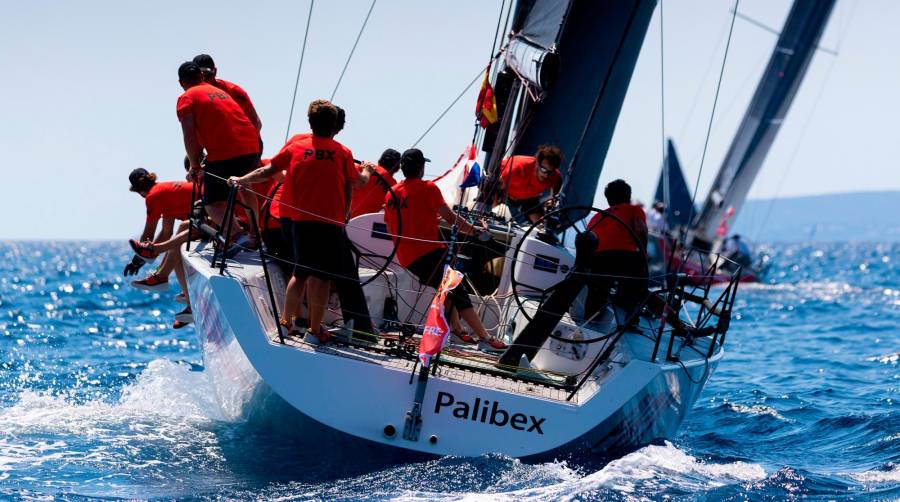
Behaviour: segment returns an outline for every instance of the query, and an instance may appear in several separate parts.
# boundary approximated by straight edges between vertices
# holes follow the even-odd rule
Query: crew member
[[[343,226],[347,218],[353,185],[368,182],[367,173],[361,174],[355,169],[351,150],[334,140],[338,116],[337,108],[327,100],[315,100],[309,106],[308,117],[312,135],[289,142],[271,161],[270,165],[261,167],[246,175],[232,177],[228,182],[244,185],[265,180],[282,170],[286,171],[280,208],[284,223],[290,226],[295,266],[285,294],[285,311],[290,311],[299,301],[301,288],[305,280],[309,310],[309,326],[304,338],[311,343],[322,343],[331,337],[322,324],[330,290],[330,280],[342,281],[341,260],[346,242],[343,232]]]
[[[723,254],[726,258],[743,267],[749,267],[752,263],[751,251],[746,242],[742,241],[739,234],[735,234],[725,240],[723,244]]]
[[[242,176],[259,166],[260,147],[257,130],[234,99],[227,93],[203,81],[201,69],[195,62],[185,62],[179,68],[179,82],[185,91],[177,100],[177,115],[181,123],[186,151],[190,161],[189,178],[195,180],[201,170],[201,154],[205,147],[207,153],[203,179],[203,196],[206,211],[212,221],[221,227],[229,189],[225,180],[232,176]],[[258,211],[256,196],[242,192],[241,199],[256,215]]]
[[[205,82],[226,92],[241,108],[247,117],[257,130],[260,131],[262,126],[261,121],[249,96],[244,89],[232,82],[217,78],[217,69],[211,56],[206,54],[201,54],[193,58],[193,62],[197,64],[200,68]],[[260,148],[262,151],[262,144]]]
[[[144,197],[147,211],[145,225],[140,241],[162,242],[171,238],[174,231],[175,219],[183,222],[179,231],[184,231],[192,202],[193,184],[188,182],[180,181],[157,182],[157,175],[142,168],[136,168],[129,174],[130,190]],[[175,298],[189,305],[177,315],[173,327],[178,329],[193,321],[185,276],[180,252],[176,249],[166,253],[159,268],[141,280],[136,280],[131,283],[136,288],[151,291],[163,291],[168,289],[168,277],[174,269],[182,293]],[[135,275],[146,260],[138,255],[125,267],[125,275]],[[155,232],[161,218],[162,226],[158,234]]]
[[[532,222],[538,221],[544,214],[544,209],[539,197],[550,189],[552,198],[559,192],[562,180],[559,170],[562,160],[562,153],[558,147],[551,145],[541,145],[534,156],[520,155],[509,157],[502,162],[500,175],[501,191],[504,195],[514,217],[518,215],[525,216]]]
[[[648,232],[645,213],[639,206],[631,203],[631,188],[624,180],[618,179],[608,184],[603,191],[609,205],[605,212],[609,214],[597,213],[590,221],[587,228],[597,236],[598,243],[590,265],[591,277],[588,283],[588,294],[585,304],[585,318],[589,319],[606,304],[612,285],[617,284],[614,302],[630,314],[647,297],[647,265],[644,250],[647,244]]]
[[[660,201],[656,201],[650,210],[647,214],[647,226],[649,231],[661,236],[665,229],[666,224],[665,217],[665,207],[664,203]]]
[[[400,167],[406,179],[392,187],[397,198],[402,226],[399,233],[394,198],[389,194],[385,196],[385,221],[391,234],[400,236],[396,256],[399,264],[417,277],[421,285],[439,288],[448,249],[440,240],[438,221],[438,216],[451,224],[456,224],[462,233],[477,233],[476,228],[460,217],[448,206],[437,186],[433,182],[422,180],[426,159],[419,149],[409,149],[404,152],[400,160]],[[507,347],[503,342],[489,335],[482,324],[462,284],[449,292],[448,299],[449,303],[475,332],[476,337],[492,350],[503,350]],[[450,320],[455,332],[460,332],[457,319],[451,314]]]
[[[400,153],[396,150],[388,148],[382,154],[374,168],[375,173],[366,184],[358,189],[354,189],[351,206],[351,219],[359,215],[380,212],[384,205],[385,194],[389,193],[389,188],[397,183],[393,176],[399,169]]]

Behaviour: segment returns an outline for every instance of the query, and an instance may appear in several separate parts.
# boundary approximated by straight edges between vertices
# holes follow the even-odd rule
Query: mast
[[[805,75],[834,6],[835,0],[795,0],[793,4],[769,62],[704,204],[694,221],[694,245],[706,247],[716,239],[716,233],[724,218],[734,218],[744,203],[751,186],[763,163]]]
[[[532,155],[541,144],[554,144],[561,148],[565,158],[561,170],[565,179],[563,193],[565,204],[592,205],[603,164],[638,56],[657,0],[619,0],[615,1],[573,0],[569,2],[554,0],[521,0],[517,6],[510,41],[505,54],[506,66],[526,82],[528,95],[523,108],[519,111],[511,154]],[[491,178],[500,160],[496,154],[491,155],[487,179]],[[514,106],[506,106],[502,113],[513,113]]]

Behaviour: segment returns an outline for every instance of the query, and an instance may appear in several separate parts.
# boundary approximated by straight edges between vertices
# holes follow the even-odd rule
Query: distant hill
[[[733,229],[734,233],[742,234],[756,242],[860,241],[883,242],[900,242],[900,191],[884,192],[860,192],[774,199],[762,199],[748,201],[738,216]]]

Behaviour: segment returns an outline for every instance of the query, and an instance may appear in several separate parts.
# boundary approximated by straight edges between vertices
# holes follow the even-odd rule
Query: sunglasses
[[[553,173],[554,169],[545,167],[542,165],[538,165],[538,169],[540,173],[546,174],[548,175]]]

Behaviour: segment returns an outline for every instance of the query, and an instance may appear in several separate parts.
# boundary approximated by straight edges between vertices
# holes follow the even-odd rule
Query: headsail
[[[533,154],[540,144],[551,143],[561,147],[566,159],[562,172],[574,159],[577,163],[564,190],[566,204],[592,204],[603,165],[633,70],[656,4],[656,0],[626,0],[611,2],[588,0],[574,0],[569,4],[551,0],[536,0],[528,11],[520,10],[516,19],[523,25],[514,27],[513,41],[528,36],[526,40],[546,42],[550,40],[551,27],[558,24],[562,29],[556,36],[556,52],[559,58],[559,68],[551,88],[547,89],[541,102],[528,102],[517,132],[519,139],[514,154]],[[538,75],[537,80],[549,80]]]
[[[835,0],[795,0],[793,4],[769,62],[741,124],[703,206],[694,223],[694,244],[712,243],[717,238],[717,230],[730,208],[735,216],[740,209],[782,123],[808,67],[834,6]]]
[[[667,227],[671,229],[681,226],[686,226],[689,222],[690,215],[695,214],[692,210],[692,197],[675,150],[674,144],[670,138],[667,143],[667,151],[655,194],[655,200],[665,202],[666,206],[665,214]],[[669,189],[668,200],[665,195],[665,178],[668,174]]]

